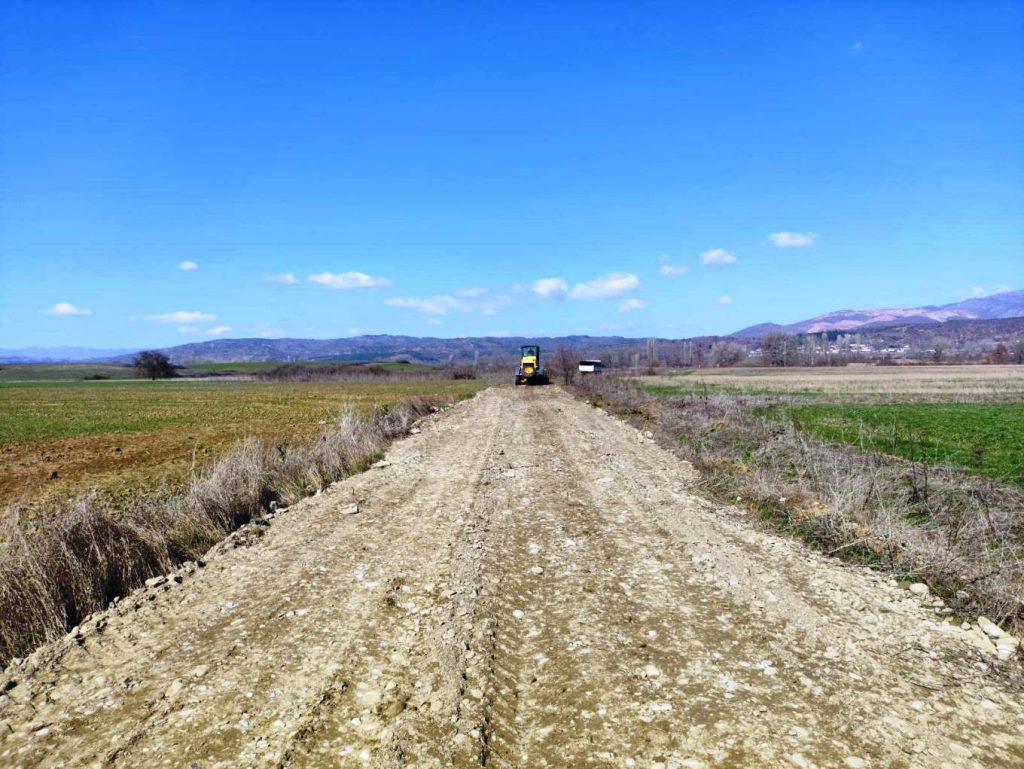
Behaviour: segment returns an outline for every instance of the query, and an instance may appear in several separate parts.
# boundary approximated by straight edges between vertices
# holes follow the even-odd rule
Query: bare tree
[[[1005,343],[999,342],[994,348],[990,356],[991,362],[994,364],[1004,364],[1009,363],[1011,358],[1009,350]]]
[[[742,361],[746,356],[746,349],[738,343],[725,341],[720,341],[713,344],[710,354],[709,361],[713,367],[731,367]]]
[[[782,367],[796,365],[797,361],[796,341],[793,336],[779,332],[766,334],[761,341],[763,363],[768,366],[775,366]]]
[[[943,360],[950,345],[949,340],[943,337],[933,337],[931,348],[932,352],[932,358],[934,362],[939,363]]]
[[[573,349],[564,345],[560,345],[554,352],[551,362],[552,374],[556,377],[561,378],[564,385],[569,385],[574,382],[577,371],[577,355]]]

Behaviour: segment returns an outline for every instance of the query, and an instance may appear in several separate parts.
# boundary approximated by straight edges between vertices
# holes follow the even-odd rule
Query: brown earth
[[[279,514],[269,527],[250,526],[213,550],[203,568],[187,567],[174,579],[132,594],[67,637],[9,668],[0,679],[0,766],[9,767],[704,767],[1024,767],[1024,705],[1018,663],[986,656],[933,604],[864,569],[849,567],[752,528],[737,511],[716,506],[690,493],[693,470],[627,425],[560,392],[559,388],[494,388],[424,423],[422,432],[394,445],[386,463]]]
[[[223,424],[206,427],[190,427],[185,431],[178,425],[144,432],[90,435],[0,446],[0,497],[8,505],[41,506],[51,499],[70,496],[89,488],[100,488],[113,495],[124,494],[129,495],[147,487],[181,484],[188,476],[191,469],[204,467],[247,434],[247,425],[233,426],[227,432]],[[266,442],[296,440],[314,434],[319,426],[313,423],[270,430],[265,428],[259,434]]]

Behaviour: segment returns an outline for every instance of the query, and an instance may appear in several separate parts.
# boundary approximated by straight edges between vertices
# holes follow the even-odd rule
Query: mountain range
[[[951,320],[1000,319],[1024,316],[1024,289],[972,298],[955,303],[937,306],[933,305],[906,309],[850,310],[839,310],[789,324],[764,323],[748,327],[730,335],[741,338],[760,338],[766,334],[775,332],[792,333],[819,333],[829,331],[857,331],[899,325],[942,323]]]
[[[339,339],[260,338],[240,339],[219,339],[162,348],[176,365],[204,362],[333,360],[365,361],[407,359],[420,362],[433,363],[515,354],[521,344],[534,343],[549,351],[561,345],[570,346],[581,354],[594,355],[620,350],[638,351],[647,340],[617,336],[595,337],[581,335],[543,338],[497,337],[437,338],[389,335],[366,335]],[[1018,290],[969,299],[952,304],[904,309],[861,310],[841,310],[790,324],[765,323],[745,328],[728,337],[753,341],[769,333],[878,332],[881,336],[905,339],[920,336],[913,329],[949,329],[951,337],[963,340],[990,336],[994,333],[1018,333],[1024,318],[1024,291]],[[103,361],[130,363],[138,349],[105,350],[76,347],[36,347],[13,350],[0,350],[0,363]],[[709,346],[718,337],[702,337],[688,341]],[[1018,319],[1008,326],[995,322],[1008,318]]]

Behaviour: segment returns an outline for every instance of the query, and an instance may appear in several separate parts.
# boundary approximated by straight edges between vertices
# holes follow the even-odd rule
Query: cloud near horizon
[[[647,306],[644,301],[636,298],[628,298],[619,305],[619,312],[625,313],[643,309]]]
[[[87,316],[92,314],[91,309],[80,308],[69,302],[62,301],[57,303],[51,308],[44,310],[46,314],[54,316]]]
[[[733,303],[733,297],[726,295],[718,297],[717,302],[722,305],[728,305]]]
[[[192,311],[180,310],[178,311],[161,314],[153,314],[145,316],[146,320],[162,323],[192,324],[217,321],[216,315],[200,311]]]
[[[665,263],[660,265],[659,272],[666,277],[677,277],[689,273],[689,267],[685,265],[676,265]]]
[[[810,247],[815,245],[818,235],[813,232],[778,232],[769,234],[769,239],[775,247]]]
[[[294,285],[298,282],[294,273],[288,272],[283,273],[269,274],[264,275],[264,281],[268,283],[272,283],[290,285]]]
[[[576,284],[566,295],[571,299],[581,299],[585,300],[610,298],[635,289],[639,287],[639,279],[635,274],[618,272],[613,272],[593,280]]]
[[[198,263],[190,260],[186,260],[179,262],[176,266],[178,270],[187,271],[193,271],[198,269],[199,267]]]
[[[568,287],[565,281],[561,278],[544,278],[536,281],[530,286],[530,290],[537,295],[548,298],[563,298],[568,292]]]
[[[723,265],[735,263],[737,259],[734,254],[727,250],[720,248],[716,248],[703,252],[700,256],[701,262],[705,265]]]
[[[342,290],[363,288],[386,287],[391,286],[391,281],[385,278],[372,276],[362,272],[354,271],[335,273],[325,272],[309,275],[308,281],[328,287]]]
[[[385,299],[384,304],[388,306],[416,309],[431,315],[443,315],[453,311],[469,311],[470,307],[467,303],[461,301],[450,295],[438,295],[430,298],[400,297]]]

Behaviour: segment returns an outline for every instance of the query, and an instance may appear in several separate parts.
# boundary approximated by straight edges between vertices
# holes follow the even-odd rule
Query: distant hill
[[[440,338],[385,335],[366,335],[354,337],[324,340],[314,339],[219,339],[161,349],[177,365],[204,362],[274,361],[306,361],[327,360],[350,361],[375,361],[401,359],[425,363],[441,363],[472,360],[478,355],[482,357],[517,354],[521,344],[536,343],[549,352],[561,345],[568,345],[581,353],[634,348],[647,340],[619,337],[592,337],[583,335],[559,337],[490,337]],[[132,355],[112,357],[114,362],[130,362]]]
[[[764,323],[748,327],[736,332],[731,336],[743,338],[759,338],[770,332],[803,333],[818,333],[828,331],[856,331],[900,325],[941,323],[952,320],[999,319],[1024,316],[1024,289],[969,299],[952,304],[901,309],[861,310],[842,310],[828,313],[791,324]]]

